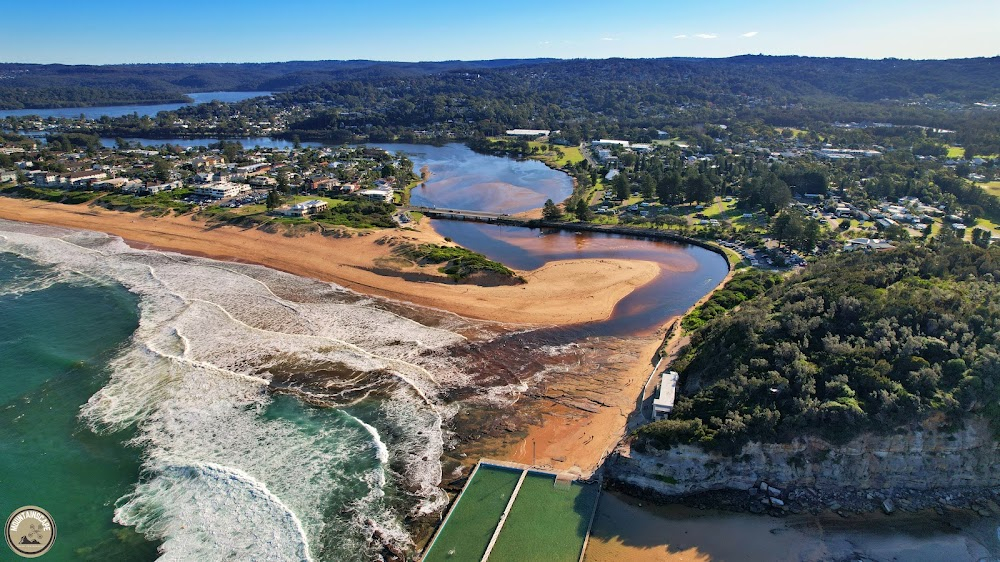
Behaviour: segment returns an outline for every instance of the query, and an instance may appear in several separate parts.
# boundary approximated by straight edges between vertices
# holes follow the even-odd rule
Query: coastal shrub
[[[514,279],[520,279],[513,271],[501,263],[490,260],[483,255],[461,247],[432,244],[423,244],[419,245],[401,245],[396,251],[412,259],[428,263],[445,263],[439,270],[455,280],[462,280],[477,272],[490,272]]]
[[[701,419],[668,419],[656,421],[641,428],[640,434],[643,438],[648,439],[661,449],[669,449],[675,445],[696,442],[708,437]]]
[[[461,247],[432,244],[401,244],[395,249],[395,253],[422,263],[445,264],[440,268],[441,272],[458,281],[465,279],[471,275],[480,272],[490,272],[520,282],[524,282],[515,272],[501,263],[490,260],[483,255]]]
[[[723,289],[717,291],[704,303],[689,313],[682,321],[682,327],[687,331],[692,331],[699,328],[709,321],[722,315],[745,301],[763,293],[781,281],[780,274],[753,269],[740,272],[730,279]]]
[[[961,424],[968,416],[984,416],[1000,437],[1000,290],[1000,248],[983,248],[958,242],[944,242],[925,247],[905,245],[893,251],[868,254],[846,254],[821,259],[805,271],[767,290],[768,278],[736,278],[722,291],[754,296],[723,295],[703,308],[689,348],[675,364],[687,392],[678,396],[670,421],[652,423],[637,431],[639,439],[662,446],[698,442],[709,449],[736,452],[748,441],[785,442],[802,435],[816,435],[838,444],[867,431],[887,432],[934,417],[947,425]],[[740,307],[718,316],[719,309],[741,301]]]
[[[91,191],[69,191],[61,189],[47,188],[43,188],[31,186],[15,186],[4,191],[4,193],[16,194],[22,197],[39,200],[69,204],[80,204],[89,202],[100,195]]]
[[[396,209],[394,205],[388,203],[351,198],[339,200],[338,205],[332,205],[327,209],[310,217],[313,221],[326,224],[346,226],[356,228],[394,228],[396,224],[392,217]]]

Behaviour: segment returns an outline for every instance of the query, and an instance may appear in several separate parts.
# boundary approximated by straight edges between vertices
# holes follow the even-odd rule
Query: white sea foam
[[[142,533],[164,539],[161,560],[216,560],[305,561],[312,560],[305,530],[296,515],[260,482],[242,471],[209,463],[197,463],[190,465],[163,465],[157,472],[156,477],[137,486],[135,491],[118,502],[115,519],[120,524],[134,526]]]
[[[118,237],[0,221],[0,248],[53,267],[52,279],[32,283],[60,282],[70,272],[103,282],[120,283],[139,297],[140,321],[130,345],[111,361],[111,380],[82,408],[83,419],[98,431],[136,427],[134,444],[144,449],[143,481],[119,503],[115,519],[163,542],[163,559],[310,559],[366,558],[371,534],[405,547],[408,540],[397,513],[387,508],[384,489],[387,476],[410,495],[414,513],[430,513],[448,503],[440,487],[445,421],[456,411],[438,397],[443,388],[463,383],[468,377],[441,352],[465,338],[441,325],[462,328],[453,317],[434,328],[392,312],[390,307],[331,285],[310,281],[264,268],[129,248]],[[351,413],[299,406],[288,414],[269,391],[275,376],[288,384],[311,373],[329,373],[327,402],[347,408],[366,402],[365,408]]]
[[[389,457],[388,448],[382,440],[380,435],[377,429],[358,418],[352,416],[350,417],[356,421],[372,436],[376,451],[376,456],[380,463],[384,465],[389,462]]]

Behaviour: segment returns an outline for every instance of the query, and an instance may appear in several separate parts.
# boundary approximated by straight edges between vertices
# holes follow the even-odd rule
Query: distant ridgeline
[[[733,454],[748,442],[787,442],[797,436],[814,435],[841,444],[864,432],[886,432],[934,417],[946,426],[958,427],[969,415],[981,415],[989,421],[996,437],[1000,430],[1000,248],[985,249],[962,243],[937,242],[930,247],[905,246],[890,252],[867,254],[844,254],[821,260],[799,275],[742,304],[737,310],[709,321],[693,335],[689,350],[677,363],[682,390],[669,420],[652,423],[638,430],[639,445],[646,441],[661,448],[679,444],[698,443],[709,449]]]
[[[430,63],[398,63],[367,61],[303,61],[272,63],[232,63],[109,65],[104,66],[78,65],[0,64],[0,109],[42,108],[165,103],[191,101],[184,94],[188,92],[217,91],[279,91],[317,83],[349,79],[361,79],[384,75],[403,76],[445,71],[457,67],[469,69],[488,68],[526,62],[517,60],[497,60]]]
[[[615,135],[639,140],[641,130],[655,134],[656,128],[715,119],[761,119],[772,125],[801,125],[810,121],[867,120],[942,127],[928,114],[954,108],[955,104],[995,101],[1000,90],[1000,58],[917,61],[761,56],[745,56],[720,59],[675,58],[658,59],[557,60],[549,59],[404,63],[364,61],[328,61],[240,64],[169,64],[89,66],[0,64],[0,109],[175,101],[186,92],[226,90],[280,91],[278,104],[321,104],[331,112],[317,112],[289,128],[301,136],[342,135],[356,127],[401,133],[448,123],[470,125],[489,136],[517,126],[559,130],[572,141]]]

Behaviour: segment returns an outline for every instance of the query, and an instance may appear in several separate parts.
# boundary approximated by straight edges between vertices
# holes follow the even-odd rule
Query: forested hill
[[[968,415],[982,415],[989,419],[996,434],[1000,426],[1000,248],[983,249],[969,244],[939,242],[933,247],[906,247],[879,254],[847,254],[822,260],[804,272],[745,303],[734,312],[711,321],[693,335],[688,354],[677,363],[683,389],[670,419],[642,427],[640,435],[666,446],[675,443],[700,443],[709,448],[735,452],[747,441],[782,442],[807,433],[841,443],[865,431],[886,432],[937,416],[944,424],[958,424]]]
[[[0,109],[67,107],[139,103],[159,103],[186,101],[184,93],[206,91],[280,91],[317,83],[351,80],[367,80],[377,77],[405,77],[444,72],[456,69],[488,69],[520,64],[545,62],[551,59],[533,60],[506,59],[486,61],[455,61],[416,63],[403,63],[357,60],[349,61],[300,61],[269,63],[232,63],[105,65],[49,65],[0,63]]]
[[[854,101],[929,99],[964,103],[995,99],[1000,88],[1000,58],[985,58],[936,61],[882,60],[755,56],[748,55],[723,59],[672,58],[662,59],[557,60],[547,59],[407,63],[364,61],[329,61],[235,64],[163,64],[88,66],[0,64],[0,108],[41,107],[170,101],[181,98],[186,91],[249,90],[285,91],[306,87],[288,99],[338,102],[363,85],[390,89],[397,97],[408,86],[424,94],[453,93],[495,99],[523,98],[532,91],[544,97],[544,102],[569,107],[582,104],[598,107],[605,99],[608,111],[620,109],[612,100],[619,95],[641,106],[699,100],[727,104],[736,101],[743,103],[795,104],[804,100],[825,98]]]

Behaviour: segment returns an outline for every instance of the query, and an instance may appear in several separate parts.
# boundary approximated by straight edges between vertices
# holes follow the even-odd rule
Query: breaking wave
[[[51,268],[43,278],[25,278],[10,291],[32,291],[56,283],[118,283],[139,297],[140,322],[129,343],[110,363],[111,380],[82,408],[81,417],[96,432],[135,427],[133,445],[143,449],[143,475],[133,492],[118,501],[115,520],[162,542],[162,559],[337,560],[370,558],[385,542],[398,549],[410,546],[401,516],[434,512],[448,502],[440,487],[445,424],[455,410],[442,397],[443,389],[464,383],[469,377],[448,360],[448,348],[464,342],[462,321],[446,314],[427,323],[415,321],[390,304],[326,284],[259,267],[129,248],[121,239],[105,235],[0,221],[0,251],[9,251]]]

